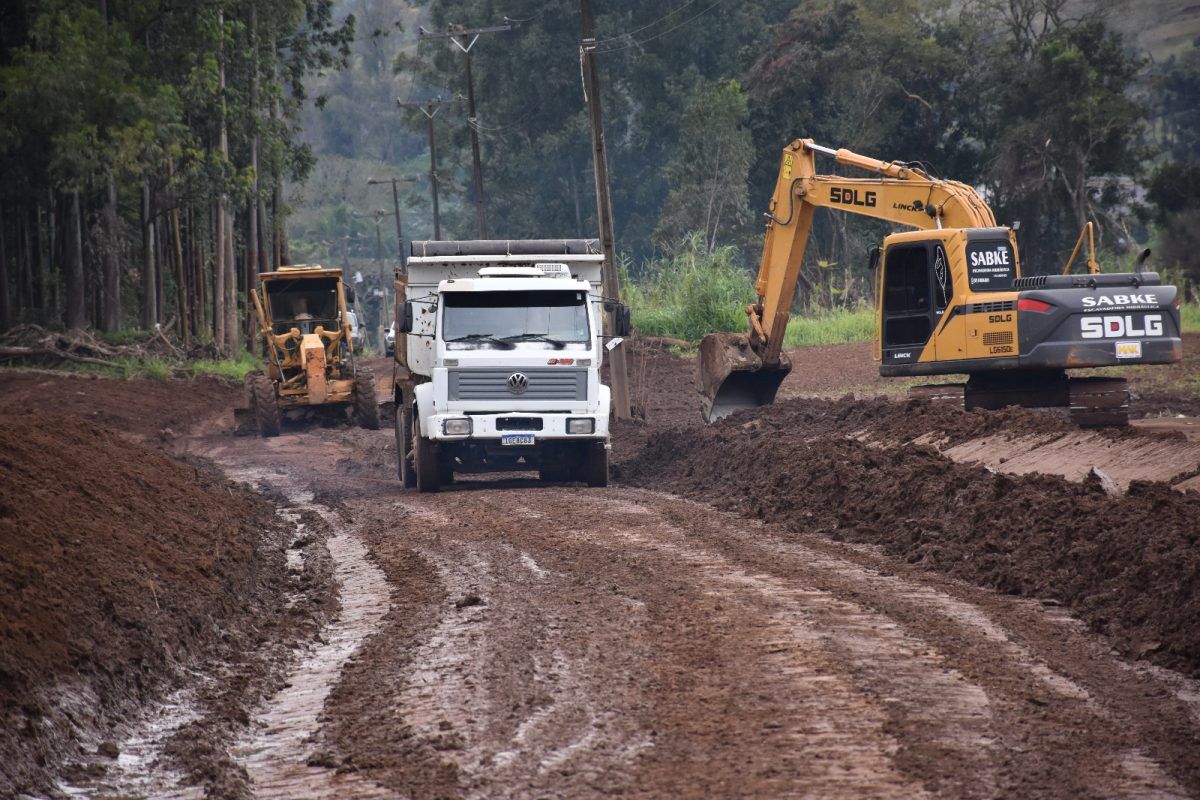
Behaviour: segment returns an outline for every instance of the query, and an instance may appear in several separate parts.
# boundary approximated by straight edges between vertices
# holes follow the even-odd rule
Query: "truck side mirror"
[[[406,334],[412,332],[413,324],[413,307],[411,301],[406,301],[403,306],[402,312],[399,316],[398,321],[397,332]]]
[[[614,322],[614,332],[616,336],[623,337],[629,336],[631,332],[631,311],[628,305],[622,304],[618,304],[616,308]]]
[[[352,304],[355,303],[355,292],[353,287],[346,285],[345,288],[345,299],[348,304]]]

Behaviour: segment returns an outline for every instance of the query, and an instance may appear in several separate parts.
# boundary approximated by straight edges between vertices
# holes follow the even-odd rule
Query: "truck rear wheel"
[[[378,402],[376,386],[373,372],[365,367],[359,367],[356,372],[354,383],[354,411],[356,420],[361,427],[372,430],[378,430],[381,426],[381,419]]]
[[[579,469],[579,479],[591,487],[607,487],[609,483],[609,451],[602,444],[589,446],[585,451]]]
[[[252,377],[249,384],[250,393],[252,397],[255,419],[260,435],[265,438],[278,436],[281,429],[281,413],[276,395],[274,383],[265,375],[260,374]]]
[[[405,488],[416,488],[416,474],[412,460],[413,429],[412,418],[412,409],[401,402],[396,404],[395,427],[398,467],[398,477]]]
[[[421,492],[437,492],[441,485],[441,468],[436,447],[433,442],[422,435],[418,421],[414,427],[416,432],[413,445],[416,489]]]

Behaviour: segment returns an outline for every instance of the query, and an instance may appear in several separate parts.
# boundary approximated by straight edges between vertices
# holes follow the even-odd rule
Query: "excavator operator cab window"
[[[899,360],[916,361],[920,351],[912,353],[911,349],[927,342],[932,329],[931,266],[931,247],[924,243],[891,246],[885,256],[883,291],[883,339],[885,348],[909,348],[910,352]]]

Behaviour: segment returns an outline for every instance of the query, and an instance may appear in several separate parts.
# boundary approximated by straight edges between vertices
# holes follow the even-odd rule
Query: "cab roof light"
[[[1044,313],[1053,308],[1052,304],[1039,300],[1031,298],[1021,298],[1018,302],[1018,311],[1028,311]]]

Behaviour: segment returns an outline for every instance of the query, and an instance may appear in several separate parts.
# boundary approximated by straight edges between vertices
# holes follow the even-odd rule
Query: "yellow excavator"
[[[872,217],[918,230],[890,234],[871,255],[875,300],[873,355],[883,377],[968,375],[966,383],[915,387],[913,394],[960,403],[969,408],[1066,407],[1081,426],[1126,425],[1130,403],[1126,381],[1118,377],[1067,377],[1065,370],[1120,365],[1175,363],[1182,359],[1179,306],[1182,293],[1142,267],[1149,250],[1142,253],[1133,272],[1103,273],[1096,261],[1091,222],[1086,226],[1061,274],[1022,277],[1015,230],[997,225],[990,207],[969,184],[934,178],[918,164],[874,159],[800,139],[785,147],[771,204],[756,288],[757,302],[747,308],[749,331],[745,334],[709,334],[701,342],[699,379],[702,414],[709,423],[737,410],[771,404],[792,366],[781,348],[816,208],[824,208]],[[872,175],[858,178],[816,174],[818,153]],[[1069,274],[1085,238],[1090,248],[1087,274]]]

